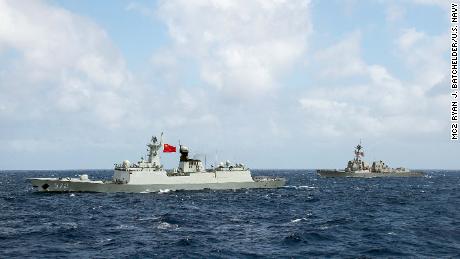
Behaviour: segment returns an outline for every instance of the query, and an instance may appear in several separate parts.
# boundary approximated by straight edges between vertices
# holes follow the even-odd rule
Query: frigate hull
[[[108,181],[91,180],[87,174],[83,174],[76,178],[30,178],[31,185],[39,191],[50,192],[95,192],[112,193],[116,192],[135,193],[188,190],[221,189],[277,188],[284,186],[286,182],[284,178],[265,176],[252,176],[250,171],[244,164],[238,163],[222,162],[215,165],[210,169],[206,169],[201,160],[189,158],[189,150],[185,145],[180,145],[179,151],[181,155],[178,168],[166,171],[160,161],[160,151],[163,146],[163,152],[175,152],[176,148],[171,145],[163,143],[162,133],[160,140],[154,136],[147,145],[148,151],[146,158],[142,157],[137,163],[131,163],[126,159],[120,164],[115,164],[112,180]]]
[[[418,177],[426,175],[422,172],[413,171],[405,172],[387,172],[383,173],[367,172],[348,172],[337,170],[318,170],[317,173],[322,177],[344,177],[365,178],[386,177]]]
[[[239,189],[264,188],[278,188],[284,186],[287,181],[283,178],[276,178],[250,182],[235,182],[217,183],[173,184],[148,184],[144,185],[140,184],[120,184],[112,182],[93,181],[79,182],[56,179],[42,179],[37,178],[33,179],[29,179],[34,187],[39,191],[46,192],[93,192],[114,193],[118,192],[125,193],[135,193],[158,192],[170,191],[189,190],[203,190],[208,189],[223,190],[228,189],[232,190]]]

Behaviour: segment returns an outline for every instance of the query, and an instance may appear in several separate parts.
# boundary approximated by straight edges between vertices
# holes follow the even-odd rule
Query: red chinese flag
[[[164,144],[164,147],[163,152],[176,152],[176,147],[168,144]]]

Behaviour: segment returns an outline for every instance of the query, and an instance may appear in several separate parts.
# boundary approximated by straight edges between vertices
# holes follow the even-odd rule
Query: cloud
[[[2,70],[0,88],[4,94],[0,97],[7,107],[0,116],[14,116],[21,113],[23,117],[33,116],[44,117],[50,116],[49,112],[66,114],[77,112],[86,112],[86,116],[94,116],[94,121],[98,120],[114,127],[125,114],[119,107],[128,106],[127,101],[122,97],[125,93],[123,87],[131,80],[131,76],[125,65],[124,60],[112,44],[105,31],[86,18],[72,14],[68,11],[41,1],[26,2],[22,1],[2,1],[0,3],[0,45],[3,49],[0,55],[14,55],[14,62],[4,61],[0,63]]]
[[[325,98],[322,93],[315,93],[316,96],[304,97],[299,100],[301,107],[307,115],[304,122],[307,130],[306,133],[311,136],[320,136],[337,137],[346,135],[355,137],[359,137],[370,132],[379,132],[382,126],[380,121],[376,118],[370,115],[368,108],[362,103],[357,105],[346,101],[342,101],[334,100],[334,98]]]
[[[369,17],[366,13],[375,12],[374,3],[361,5],[357,0],[323,5],[311,5],[308,0],[228,1],[180,0],[160,1],[150,6],[131,1],[125,7],[126,11],[153,18],[154,28],[143,44],[155,44],[147,77],[140,71],[131,71],[106,30],[92,20],[60,7],[53,1],[0,1],[0,104],[2,164],[9,168],[36,167],[36,161],[44,167],[109,167],[114,160],[130,158],[140,152],[148,134],[164,131],[169,139],[180,139],[201,152],[212,153],[219,148],[219,156],[233,159],[232,154],[254,167],[303,167],[312,161],[305,160],[305,151],[313,157],[320,153],[313,147],[320,146],[324,152],[330,152],[330,145],[320,145],[331,137],[335,147],[350,138],[372,136],[385,142],[393,139],[404,140],[411,143],[434,136],[439,139],[446,124],[441,116],[448,108],[445,90],[447,66],[448,34],[432,35],[416,26],[426,24],[415,19],[408,28],[399,26],[407,19],[397,6],[410,10],[412,0],[389,4],[395,8],[382,9],[391,25],[386,27],[382,15]],[[348,4],[349,13],[334,12],[333,17],[344,22],[339,26],[329,27],[330,10]],[[328,47],[324,42],[345,34],[343,38]],[[318,51],[314,53],[309,47],[312,40],[317,40]],[[18,156],[29,162],[28,166],[13,161]],[[143,29],[152,24],[152,20],[142,19]],[[317,17],[315,27],[320,29],[313,33],[312,18]],[[418,2],[422,4],[440,5],[432,1]],[[163,27],[167,28],[167,36],[161,33]],[[171,160],[170,166],[175,166],[177,161]],[[278,159],[281,153],[290,155]],[[138,23],[139,18],[127,21]],[[378,27],[380,32],[371,35]],[[79,164],[86,159],[89,164]],[[169,41],[160,37],[169,36]]]
[[[128,11],[132,11],[137,12],[144,16],[149,17],[155,16],[154,15],[154,11],[150,8],[140,3],[136,2],[132,1],[134,2],[129,2],[127,6],[126,4],[125,10]]]
[[[333,61],[335,66],[324,66],[321,70],[321,75],[325,77],[333,76],[338,77],[344,77],[362,75],[366,73],[366,65],[361,58],[361,48],[360,44],[361,38],[361,32],[356,31],[345,36],[343,40],[337,44],[319,51],[316,54],[316,61],[324,64]]]
[[[112,164],[114,158],[104,154],[116,155],[132,146],[132,139],[142,136],[144,140],[146,134],[134,134],[139,131],[160,131],[162,119],[153,120],[152,112],[164,106],[155,87],[135,80],[126,65],[122,55],[114,45],[104,29],[90,20],[44,1],[10,1],[0,0],[0,118],[1,122],[0,151],[4,158],[1,162],[5,168],[108,167]],[[80,164],[84,160],[89,160],[84,164]]]
[[[399,51],[404,58],[403,61],[413,72],[418,84],[424,86],[424,90],[430,89],[434,86],[439,85],[442,81],[447,79],[448,64],[447,61],[446,48],[449,44],[447,34],[443,34],[431,36],[414,28],[410,28],[401,30],[399,37],[396,42]],[[419,72],[423,70],[423,74]]]
[[[396,22],[400,21],[404,18],[405,14],[405,8],[401,5],[396,5],[392,3],[390,4],[388,4],[385,10],[386,20],[389,22]]]
[[[397,42],[400,48],[406,50],[411,48],[412,46],[425,37],[425,34],[416,30],[415,28],[411,28],[409,29],[404,29]]]
[[[442,132],[445,127],[442,123],[443,118],[439,116],[445,108],[447,93],[438,93],[433,95],[431,89],[438,86],[445,78],[446,65],[442,58],[446,44],[443,36],[428,36],[414,29],[405,29],[394,43],[398,46],[396,51],[408,65],[408,70],[414,73],[406,79],[396,78],[385,66],[378,64],[369,64],[362,59],[360,51],[360,39],[354,34],[345,36],[341,41],[319,52],[316,65],[320,71],[327,71],[319,81],[317,86],[308,90],[299,100],[299,104],[304,113],[306,131],[311,135],[340,136],[394,136],[406,136],[416,132],[420,134],[429,134]],[[344,81],[342,77],[360,75],[360,82]],[[337,62],[334,66],[330,66],[330,60]],[[339,81],[339,85],[334,84]]]
[[[449,9],[451,4],[450,1],[440,0],[409,0],[412,2],[416,4],[427,5],[435,5],[440,7],[444,9]]]
[[[270,92],[279,86],[278,79],[283,73],[300,60],[306,49],[308,37],[311,31],[311,24],[309,20],[309,1],[216,1],[178,1],[162,1],[157,13],[161,20],[167,25],[169,33],[174,43],[174,52],[178,58],[189,58],[198,64],[200,77],[203,81],[225,94],[238,97],[251,97]]]

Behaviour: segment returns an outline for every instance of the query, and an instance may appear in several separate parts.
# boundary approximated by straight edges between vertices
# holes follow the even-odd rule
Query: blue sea
[[[136,194],[74,193],[36,193],[25,179],[29,177],[61,177],[89,173],[91,178],[109,179],[113,173],[109,170],[86,170],[82,171],[0,171],[0,258],[46,257],[113,258],[181,258],[185,257],[204,258],[241,258],[264,257],[273,258],[286,257],[303,258],[307,257],[368,258],[387,257],[438,258],[460,258],[460,171],[426,170],[427,176],[416,178],[385,178],[363,179],[339,178],[319,178],[313,170],[253,170],[253,175],[274,175],[288,178],[288,186],[278,189],[264,189],[217,191],[190,191]]]

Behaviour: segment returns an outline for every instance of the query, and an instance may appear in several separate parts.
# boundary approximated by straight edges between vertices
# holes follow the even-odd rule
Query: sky
[[[199,157],[206,157],[208,166],[218,160],[241,162],[252,168],[282,168],[286,169],[343,168],[352,157],[354,146],[362,141],[367,161],[384,160],[390,165],[421,169],[460,169],[460,143],[450,141],[450,109],[449,59],[450,1],[438,0],[328,0],[172,0],[164,1],[54,0],[44,1],[0,0],[0,170],[107,168],[123,160],[137,161],[146,151],[146,144],[152,136],[164,132],[164,142],[174,145],[185,144]],[[162,161],[166,168],[178,166],[178,154],[162,154]]]

